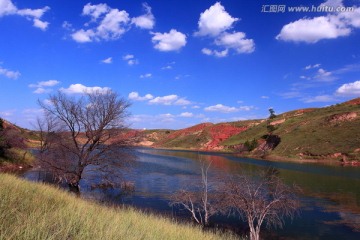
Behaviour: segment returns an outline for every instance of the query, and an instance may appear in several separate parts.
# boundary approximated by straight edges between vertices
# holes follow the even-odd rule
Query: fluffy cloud
[[[95,21],[99,18],[99,17],[108,12],[109,12],[110,8],[106,4],[102,3],[104,4],[91,5],[91,3],[87,3],[83,8],[83,10],[82,14],[85,16],[91,16],[94,22]]]
[[[174,29],[171,29],[169,33],[162,33],[156,32],[158,33],[152,33],[155,35],[152,37],[152,41],[155,45],[154,48],[159,50],[162,51],[175,51],[180,49],[186,45],[186,35]]]
[[[220,58],[222,57],[226,57],[228,54],[228,49],[226,49],[222,51],[212,50],[207,48],[203,48],[202,51],[203,54],[211,56],[215,56]]]
[[[312,18],[304,18],[290,23],[284,26],[276,37],[278,40],[298,42],[315,43],[323,39],[336,39],[336,38],[350,35],[354,27],[355,28],[360,28],[360,7],[354,7],[353,11],[347,11],[331,14],[324,16],[320,16]],[[342,1],[340,0],[329,0],[320,5],[321,6],[334,7],[343,6]]]
[[[110,58],[107,58],[101,61],[103,63],[107,64],[111,64],[112,62],[112,57],[108,57]]]
[[[154,98],[153,95],[149,94],[144,95],[146,96],[141,97],[138,92],[131,92],[130,94],[129,92],[128,98],[131,100],[137,101],[141,101],[150,100]]]
[[[88,87],[81,84],[72,84],[67,88],[60,88],[60,91],[67,94],[79,94],[95,92],[104,93],[111,90],[110,88],[106,87],[97,87],[99,86],[92,87]]]
[[[275,38],[279,40],[299,42],[315,43],[323,39],[333,39],[337,38],[341,36],[347,36],[351,33],[351,29],[349,28],[341,22],[336,21],[335,17],[327,16],[314,17],[316,18],[308,19],[304,18],[288,24],[283,27],[279,35]]]
[[[211,7],[200,14],[200,18],[198,22],[198,32],[195,33],[196,36],[216,36],[232,27],[233,23],[239,20],[238,18],[234,18],[227,13],[224,8],[219,1],[212,6]]]
[[[336,79],[337,78],[333,76],[332,72],[324,70],[323,68],[319,68],[315,76],[315,79],[322,81],[332,81]]]
[[[183,117],[187,117],[187,118],[195,116],[194,115],[194,114],[190,112],[184,112],[182,113],[178,116]]]
[[[144,29],[153,29],[153,28],[155,24],[155,18],[151,11],[151,7],[147,4],[145,3],[143,4],[143,8],[144,8],[146,13],[145,14],[138,17],[132,18],[131,22],[137,26],[138,27]]]
[[[17,15],[25,17],[29,20],[33,20],[33,26],[41,29],[42,30],[46,30],[50,22],[46,22],[39,19],[44,15],[45,11],[46,12],[50,9],[47,5],[46,7],[39,9],[19,9],[13,4],[11,0],[0,0],[0,17],[8,15]]]
[[[225,47],[227,49],[233,49],[238,53],[250,53],[254,51],[255,49],[255,45],[253,39],[246,39],[246,34],[242,32],[235,32],[233,33],[226,33],[222,34],[219,38],[215,40],[215,43],[219,46]]]
[[[154,98],[149,101],[149,104],[166,105],[178,105],[183,106],[191,104],[191,102],[185,98],[182,98],[174,94],[170,95],[168,95]]]
[[[155,24],[155,18],[151,12],[151,8],[147,3],[143,4],[143,8],[145,9],[145,14],[138,17],[131,18],[126,10],[121,10],[114,8],[109,7],[106,3],[96,4],[92,5],[90,2],[83,7],[82,15],[90,17],[92,20],[84,25],[88,28],[83,28],[78,30],[71,34],[73,40],[77,42],[82,43],[105,40],[116,40],[122,37],[123,34],[127,31],[134,25],[140,28],[145,29],[152,29]]]
[[[21,76],[20,72],[16,71],[9,70],[0,66],[0,75],[3,75],[8,78],[12,79],[16,79]]]
[[[117,9],[111,9],[107,4],[101,3],[103,4],[92,5],[89,3],[84,6],[82,14],[85,16],[90,16],[92,22],[85,25],[89,25],[94,22],[97,26],[89,29],[81,29],[77,31],[71,35],[74,40],[80,43],[84,43],[88,42],[104,40],[114,40],[118,39],[128,30],[130,21],[129,15],[126,11]]]
[[[232,107],[226,106],[222,104],[218,104],[204,108],[205,111],[215,112],[230,113],[241,111],[249,111],[255,108],[252,106],[241,106],[237,108],[236,107]]]
[[[136,58],[135,60],[135,56],[131,54],[126,54],[128,55],[123,56],[123,60],[127,62],[130,66],[138,64],[139,62]]]
[[[218,2],[200,14],[200,18],[198,24],[199,31],[195,33],[195,36],[208,36],[214,39],[214,43],[222,49],[220,50],[205,48],[202,49],[202,53],[206,55],[218,57],[224,57],[228,56],[229,50],[231,49],[238,53],[252,53],[255,49],[255,44],[253,39],[247,39],[245,32],[234,32],[230,33],[229,31],[233,26],[234,23],[240,19],[231,16],[219,2]]]
[[[217,105],[210,106],[205,108],[204,110],[206,111],[215,112],[230,113],[239,111],[240,110],[234,107],[231,107],[220,104],[215,104]]]
[[[49,80],[47,81],[42,81],[35,84],[30,84],[29,87],[32,88],[37,88],[32,92],[38,94],[39,94],[51,92],[53,90],[49,87],[52,87],[60,83],[59,81],[55,80]]]
[[[336,94],[346,96],[360,96],[360,80],[359,80],[352,83],[343,84],[342,86],[337,89]]]
[[[179,97],[178,96],[173,94],[174,95],[169,95],[161,97],[157,97],[149,101],[150,104],[156,104],[167,105],[171,105],[176,101],[177,101]]]
[[[47,81],[43,81],[39,82],[36,84],[30,84],[29,87],[49,87],[54,86],[60,83],[59,81],[55,80],[49,80]]]

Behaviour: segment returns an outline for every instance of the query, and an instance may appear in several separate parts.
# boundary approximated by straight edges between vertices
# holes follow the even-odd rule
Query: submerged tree
[[[213,190],[213,186],[208,180],[208,171],[210,167],[211,163],[209,164],[202,163],[201,170],[201,177],[200,186],[196,189],[192,190],[194,191],[182,189],[174,193],[171,197],[171,206],[179,206],[190,212],[193,220],[197,223],[203,226],[209,225],[209,220],[212,215],[216,214],[219,210],[217,202],[220,200],[214,196]],[[198,182],[194,184],[195,186]]]
[[[263,223],[266,222],[266,227],[283,227],[285,218],[288,217],[293,218],[295,215],[299,207],[299,201],[295,194],[296,190],[294,187],[290,187],[283,183],[277,173],[277,171],[271,168],[263,172],[257,177],[245,175],[241,175],[227,181],[224,185],[224,206],[227,206],[232,212],[236,212],[247,222],[250,229],[250,240],[260,240],[260,230]]]
[[[125,120],[128,115],[127,109],[130,105],[126,100],[119,98],[117,94],[109,90],[105,92],[96,91],[84,93],[83,97],[75,98],[71,98],[63,93],[59,92],[49,97],[49,104],[38,101],[44,112],[45,116],[43,120],[38,120],[38,124],[40,139],[40,145],[38,157],[39,165],[45,170],[50,172],[60,181],[68,183],[70,187],[78,191],[79,189],[79,183],[83,176],[85,168],[89,171],[93,170],[100,173],[104,173],[102,177],[111,176],[118,171],[118,168],[126,166],[134,157],[128,148],[133,140],[124,135],[125,127]]]

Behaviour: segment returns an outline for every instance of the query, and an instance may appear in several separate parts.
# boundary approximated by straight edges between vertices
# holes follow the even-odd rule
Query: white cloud
[[[327,71],[322,68],[319,68],[314,78],[321,81],[332,81],[336,79],[337,78],[333,76],[332,72]]]
[[[95,35],[94,31],[89,29],[90,30],[84,30],[82,29],[77,31],[71,35],[74,41],[75,40],[76,42],[83,43],[88,42],[92,42],[92,39]]]
[[[144,3],[143,5],[143,9],[144,7],[146,13],[145,14],[138,17],[132,18],[131,22],[137,26],[138,27],[144,29],[153,29],[153,28],[155,24],[155,18],[152,13],[151,11],[151,7],[146,3]]]
[[[154,98],[153,95],[149,94],[144,95],[146,96],[141,97],[138,92],[131,92],[130,94],[129,92],[128,98],[135,101],[141,101],[150,100]]]
[[[140,75],[140,78],[151,78],[152,76],[152,74],[150,73],[146,73],[148,74],[144,74]]]
[[[315,43],[323,39],[333,39],[337,38],[341,36],[347,36],[351,33],[351,29],[349,28],[341,22],[338,21],[330,15],[328,16],[322,16],[309,19],[304,18],[288,24],[283,27],[279,35],[275,38],[279,40],[299,42]]]
[[[21,16],[29,17],[33,17],[35,19],[40,19],[45,13],[46,12],[51,9],[47,6],[41,9],[23,9],[17,10],[17,12],[16,13]]]
[[[355,96],[359,97],[360,95],[360,80],[350,83],[344,84],[341,86],[336,90],[336,94],[346,96]]]
[[[106,40],[116,40],[120,38],[129,28],[129,24],[130,20],[129,15],[126,11],[117,9],[111,9],[108,5],[104,4],[91,5],[91,3],[89,3],[84,6],[83,11],[83,15],[91,17],[92,22],[96,23],[97,26],[86,30],[82,28],[71,35],[76,42],[83,43],[95,41]],[[90,24],[86,24],[87,27]]]
[[[267,96],[261,96],[262,99],[269,99],[269,97]]]
[[[194,114],[189,112],[184,112],[179,115],[181,117],[185,117],[189,118],[194,116]]]
[[[49,22],[45,22],[38,19],[34,19],[34,24],[33,22],[34,27],[40,28],[40,29],[44,31],[48,28]]]
[[[46,81],[41,81],[36,84],[31,84],[28,86],[32,88],[47,87],[51,87],[56,85],[60,83],[59,81],[55,80],[50,80]]]
[[[318,95],[320,96],[311,97],[302,99],[305,103],[322,102],[332,102],[336,100],[332,95]]]
[[[203,54],[210,56],[215,56],[220,58],[222,57],[226,57],[228,54],[228,49],[226,49],[222,51],[212,50],[207,48],[203,48],[202,51]]]
[[[155,45],[154,44],[154,48],[159,50],[162,51],[175,51],[180,49],[186,45],[186,35],[174,29],[171,29],[169,33],[162,33],[156,32],[158,33],[152,33],[155,35],[152,37],[152,41]]]
[[[240,110],[234,107],[231,107],[220,104],[217,104],[215,105],[204,108],[205,111],[218,112],[226,113],[230,113],[239,111]]]
[[[218,104],[204,108],[205,111],[215,112],[230,113],[241,111],[249,111],[255,108],[252,106],[241,106],[237,108],[236,107],[232,107],[226,106],[222,104]]]
[[[91,16],[93,20],[94,21],[95,21],[101,16],[106,13],[110,10],[110,8],[107,4],[101,3],[103,4],[91,5],[91,3],[87,3],[83,8],[83,10],[82,14],[86,16],[87,15]]]
[[[50,22],[46,22],[39,19],[44,15],[44,13],[51,9],[47,5],[46,7],[39,9],[19,9],[13,4],[11,0],[0,0],[0,17],[8,15],[17,15],[22,16],[28,19],[33,21],[33,26],[39,28],[44,31],[46,30]]]
[[[112,57],[108,57],[110,58],[107,58],[101,61],[103,63],[107,64],[111,64],[112,62]]]
[[[221,50],[214,50],[207,48],[203,48],[202,51],[203,54],[211,56],[219,57],[219,58],[228,56],[229,52],[231,49],[238,53],[252,53],[255,49],[255,44],[253,39],[246,38],[246,34],[243,32],[234,32],[230,33],[229,31],[233,26],[234,23],[240,19],[234,18],[227,13],[221,3],[217,2],[212,6],[208,9],[201,13],[200,18],[198,25],[199,30],[195,34],[195,36],[207,36],[211,37],[215,40],[214,44],[222,48]]]
[[[278,40],[298,42],[315,43],[323,39],[333,39],[350,35],[354,28],[360,28],[360,7],[354,7],[353,11],[346,11],[335,13],[330,13],[325,16],[320,16],[312,18],[304,18],[290,23],[284,26],[276,37]],[[342,1],[340,0],[328,0],[320,5],[320,7],[332,7],[343,6]]]
[[[128,55],[123,56],[123,60],[129,60],[134,58],[134,55],[130,54],[126,54]]]
[[[0,75],[3,75],[8,78],[12,79],[16,79],[21,76],[20,72],[16,71],[9,70],[4,68],[0,66]]]
[[[126,54],[128,55],[123,56],[123,60],[127,62],[130,66],[138,64],[139,62],[136,58],[135,60],[135,56],[131,54]]]
[[[233,23],[239,20],[238,18],[234,18],[230,16],[228,12],[226,12],[224,7],[222,6],[220,2],[216,2],[214,5],[200,14],[200,18],[198,22],[198,32],[195,33],[196,36],[216,36],[232,27]]]
[[[188,100],[184,98],[181,98],[177,100],[174,102],[174,105],[181,105],[182,106],[191,104],[192,103]]]
[[[107,87],[97,87],[99,86],[92,87],[88,87],[81,84],[72,84],[67,88],[60,88],[60,91],[65,93],[68,94],[78,94],[89,93],[94,92],[105,93],[111,89]]]
[[[17,10],[16,6],[13,4],[11,0],[1,0],[0,3],[0,17],[7,15],[9,15],[16,14]]]
[[[173,67],[169,65],[163,67],[160,69],[165,70],[171,70]]]
[[[322,65],[320,64],[315,64],[313,65],[309,65],[305,67],[305,70],[309,70],[314,68],[318,68]]]
[[[35,84],[30,84],[29,87],[32,88],[37,88],[32,92],[38,94],[48,93],[52,91],[53,90],[49,87],[52,87],[59,84],[60,82],[56,80],[50,80],[46,81],[42,81]]]
[[[169,95],[161,97],[157,97],[149,101],[150,104],[155,104],[168,105],[172,105],[175,101],[179,99],[180,98],[176,95],[172,94],[173,95]]]
[[[242,32],[235,32],[233,33],[226,33],[222,34],[219,38],[215,40],[216,45],[224,47],[227,49],[233,49],[238,53],[250,53],[254,51],[255,49],[255,45],[253,39],[248,39],[246,38],[246,34]]]

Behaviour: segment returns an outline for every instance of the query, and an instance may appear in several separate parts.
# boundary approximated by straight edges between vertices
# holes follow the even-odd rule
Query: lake
[[[91,189],[91,181],[86,179],[81,181],[81,193],[83,197],[111,203],[131,205],[138,208],[183,219],[189,217],[186,212],[181,212],[169,206],[169,196],[177,190],[190,186],[190,183],[198,182],[201,175],[201,162],[211,162],[209,173],[209,180],[223,174],[228,175],[274,167],[278,170],[282,179],[288,184],[296,184],[302,188],[300,216],[291,221],[287,221],[283,229],[267,230],[264,225],[261,234],[266,239],[324,239],[329,240],[334,239],[360,239],[360,168],[357,167],[308,163],[280,162],[243,158],[230,154],[198,152],[192,151],[162,150],[146,148],[137,148],[135,151],[138,159],[128,172],[124,173],[126,179],[135,183],[135,193],[124,197],[119,189],[108,190],[98,189]],[[247,225],[237,218],[228,219],[216,218],[219,224],[246,229]],[[33,170],[25,174],[25,178],[36,179],[39,174]]]

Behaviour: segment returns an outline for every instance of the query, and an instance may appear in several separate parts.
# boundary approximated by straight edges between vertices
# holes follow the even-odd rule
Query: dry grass
[[[146,214],[130,208],[126,209],[112,208],[103,206],[83,200],[50,186],[28,182],[6,174],[0,174],[0,239],[118,239],[205,239],[209,240],[214,239],[236,239],[231,235],[215,234],[208,232],[204,232],[199,228],[187,225],[175,223],[168,219],[162,217]]]

